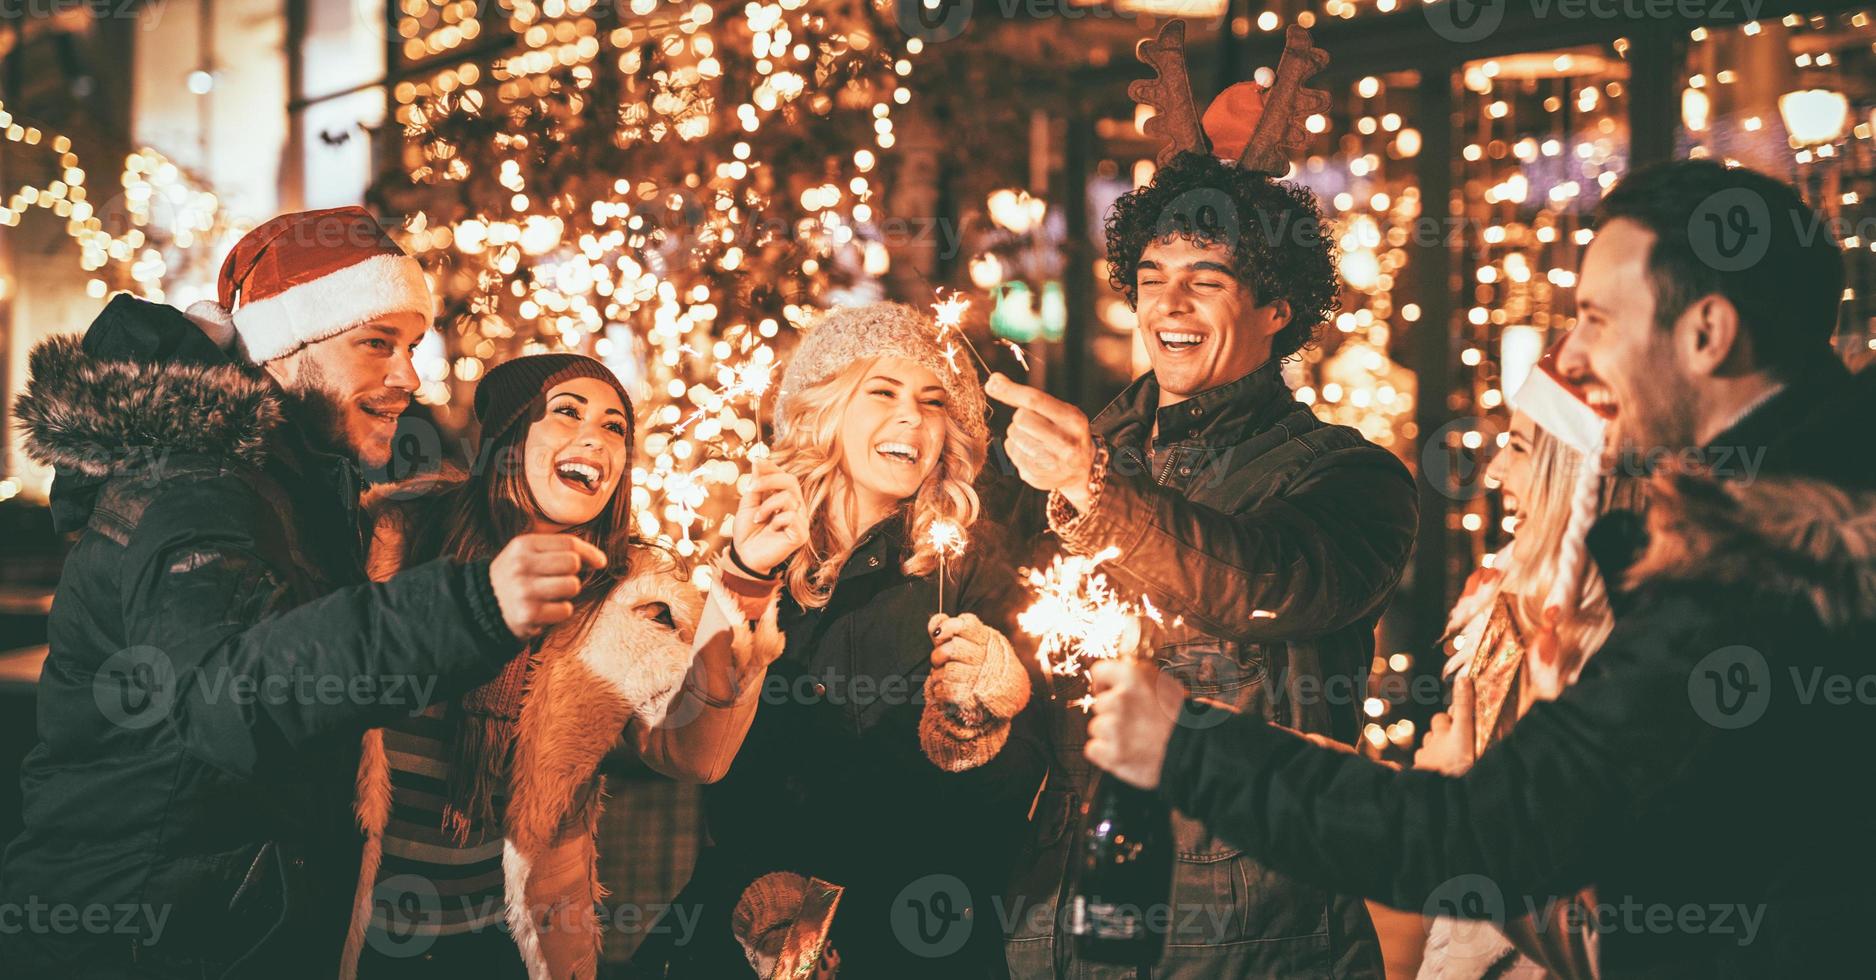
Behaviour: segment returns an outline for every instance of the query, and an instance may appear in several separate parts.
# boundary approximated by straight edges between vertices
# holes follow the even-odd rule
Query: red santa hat
[[[203,301],[192,306],[187,314],[224,348],[237,346],[248,362],[262,364],[390,313],[413,312],[430,319],[434,303],[420,265],[389,238],[368,211],[355,205],[337,208],[280,215],[254,228],[237,243],[219,270],[218,301]]]

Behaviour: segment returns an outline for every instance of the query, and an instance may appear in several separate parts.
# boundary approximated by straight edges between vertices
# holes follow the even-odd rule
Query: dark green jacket
[[[1295,400],[1274,361],[1233,382],[1162,409],[1155,375],[1143,375],[1091,421],[1093,431],[1110,449],[1103,485],[1089,513],[1058,529],[1062,548],[1082,556],[1115,549],[1102,568],[1122,595],[1146,595],[1166,620],[1153,642],[1157,661],[1192,692],[1280,725],[1354,742],[1375,644],[1374,629],[1407,563],[1418,517],[1414,485],[1400,461],[1350,428],[1323,422]],[[1174,816],[1178,851],[1168,954],[1153,976],[1173,979],[1224,976],[1340,977],[1380,974],[1379,948],[1362,902],[1283,875],[1193,820]],[[1083,690],[1057,690],[1056,764],[1036,817],[1035,862],[1018,876],[1019,906],[1047,905],[1061,876],[1059,853],[1089,778],[1082,754],[1087,715],[1065,707]],[[1010,961],[1019,977],[1123,975],[1070,961],[1064,945],[1031,928],[1011,942]],[[1033,912],[1018,920],[1027,926],[1047,925],[1048,916]]]
[[[0,902],[112,908],[109,928],[33,928],[0,939],[0,961],[38,972],[57,964],[137,962],[156,974],[327,975],[335,971],[356,876],[359,839],[349,813],[358,739],[364,728],[490,677],[520,646],[503,624],[484,563],[431,562],[378,586],[364,580],[356,465],[313,449],[284,415],[277,387],[262,373],[231,361],[178,311],[119,295],[83,336],[46,340],[31,354],[31,378],[17,408],[31,455],[57,468],[51,500],[59,529],[79,534],[63,570],[49,624],[50,653],[38,691],[38,743],[23,763],[24,832],[7,847],[0,871]]]

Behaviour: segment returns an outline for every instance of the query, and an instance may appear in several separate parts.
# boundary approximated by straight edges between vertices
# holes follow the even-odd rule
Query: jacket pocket
[[[1246,709],[1262,686],[1268,670],[1263,650],[1258,645],[1237,643],[1215,638],[1204,637],[1163,645],[1155,652],[1158,665],[1181,682],[1189,694],[1222,702],[1240,710]],[[1233,858],[1242,852],[1216,839],[1196,822],[1174,816],[1174,834],[1178,861],[1190,863],[1206,863]]]

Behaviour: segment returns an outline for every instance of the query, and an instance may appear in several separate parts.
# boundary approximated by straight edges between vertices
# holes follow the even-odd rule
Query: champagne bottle
[[[1108,773],[1098,773],[1085,803],[1072,857],[1070,886],[1067,896],[1067,926],[1078,958],[1091,962],[1151,967],[1161,959],[1172,919],[1170,903],[1175,848],[1169,809],[1155,793],[1133,787]]]

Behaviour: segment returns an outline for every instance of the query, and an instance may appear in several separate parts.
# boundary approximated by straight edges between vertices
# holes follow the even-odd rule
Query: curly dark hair
[[[1133,308],[1137,303],[1137,267],[1146,246],[1181,236],[1200,245],[1227,243],[1232,247],[1235,278],[1250,288],[1258,306],[1286,300],[1291,310],[1290,322],[1272,338],[1272,357],[1284,358],[1303,348],[1339,306],[1333,237],[1313,194],[1307,189],[1232,165],[1206,154],[1184,152],[1159,169],[1151,182],[1120,197],[1106,216],[1105,228],[1109,281]]]

